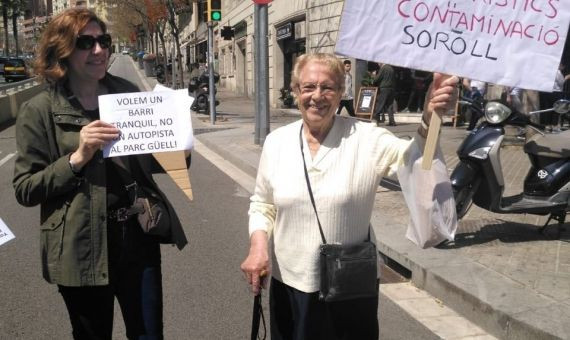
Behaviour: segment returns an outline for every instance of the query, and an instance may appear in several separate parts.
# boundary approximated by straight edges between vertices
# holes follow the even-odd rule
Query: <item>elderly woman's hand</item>
[[[434,73],[433,77],[433,81],[428,91],[426,105],[423,118],[424,122],[429,125],[431,118],[431,114],[435,111],[440,117],[455,108],[458,93],[457,89],[457,85],[459,81],[459,77],[446,75],[439,73]]]
[[[70,156],[70,160],[79,171],[87,162],[93,158],[95,152],[113,140],[119,137],[120,131],[115,126],[99,120],[96,120],[83,127],[80,132],[79,148]]]
[[[268,241],[267,233],[264,231],[256,231],[251,235],[250,250],[247,257],[241,265],[241,269],[244,273],[247,281],[252,287],[252,292],[257,296],[260,292],[261,287],[265,288],[266,278],[270,275],[269,261],[267,241]]]

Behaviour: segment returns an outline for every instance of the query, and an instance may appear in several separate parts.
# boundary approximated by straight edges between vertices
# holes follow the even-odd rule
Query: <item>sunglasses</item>
[[[102,49],[107,49],[111,46],[112,42],[112,37],[108,34],[104,34],[96,37],[89,35],[79,35],[76,39],[76,48],[83,50],[88,50],[93,48],[96,41]]]

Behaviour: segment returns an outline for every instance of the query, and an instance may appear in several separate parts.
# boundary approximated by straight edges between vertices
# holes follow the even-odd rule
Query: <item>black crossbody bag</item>
[[[303,126],[301,127],[299,138],[304,168],[305,177],[311,202],[316,216],[322,242],[320,249],[320,284],[319,299],[326,302],[330,302],[341,301],[360,298],[378,297],[377,274],[377,253],[375,244],[370,241],[370,225],[367,239],[361,243],[349,245],[337,244],[327,244],[318,215],[305,161],[302,136]]]

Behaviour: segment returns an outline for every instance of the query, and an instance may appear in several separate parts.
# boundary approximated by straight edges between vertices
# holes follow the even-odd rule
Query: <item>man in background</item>
[[[374,118],[376,119],[376,123],[378,126],[381,122],[385,122],[385,113],[388,112],[389,122],[387,125],[392,126],[396,125],[394,118],[394,115],[392,105],[394,101],[395,93],[395,74],[393,69],[390,65],[382,63],[378,63],[379,68],[375,79],[374,84],[378,89],[378,93],[374,110]]]
[[[345,108],[350,116],[355,116],[354,109],[354,100],[352,86],[352,76],[350,72],[351,70],[351,60],[346,60],[343,62],[344,66],[345,73],[344,75],[345,89],[343,94],[338,108],[336,112],[337,115],[340,115],[343,107]]]

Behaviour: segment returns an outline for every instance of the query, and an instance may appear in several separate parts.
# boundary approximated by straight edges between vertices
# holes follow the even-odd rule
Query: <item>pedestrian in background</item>
[[[429,96],[430,100],[423,114],[423,122],[413,140],[399,139],[389,131],[355,119],[334,115],[344,91],[344,67],[334,55],[318,53],[299,56],[292,72],[291,87],[295,93],[302,119],[272,132],[265,141],[259,165],[254,194],[251,198],[249,214],[250,251],[241,267],[254,293],[258,295],[266,275],[271,275],[270,300],[271,339],[275,340],[328,339],[377,339],[379,335],[377,311],[378,297],[361,298],[329,303],[319,300],[319,250],[322,240],[307,185],[310,180],[322,229],[328,243],[356,244],[370,238],[370,220],[377,187],[381,178],[397,170],[399,165],[406,164],[409,148],[415,143],[423,143],[427,135],[427,125],[435,108],[445,110],[454,107],[456,76],[445,80],[438,74]],[[268,237],[272,238],[271,255],[268,246]]]
[[[570,78],[570,76],[565,77],[562,72],[565,67],[563,63],[560,63],[555,78],[552,92],[539,92],[540,109],[543,110],[551,109],[557,100],[564,98],[563,90],[565,81]],[[551,112],[544,112],[540,114],[540,124],[544,125],[547,132],[559,132],[558,125],[560,121],[560,116],[558,113],[550,111]]]
[[[486,82],[470,79],[472,80],[465,80],[469,82],[471,100],[475,103],[483,107],[484,96],[485,96],[487,86]],[[470,121],[467,130],[473,130],[475,127],[478,121],[482,116],[475,110],[470,110],[471,114]]]
[[[352,85],[352,76],[350,72],[351,70],[351,60],[344,60],[343,64],[345,72],[344,77],[345,89],[338,108],[336,112],[337,115],[340,115],[343,107],[346,109],[350,116],[355,116],[354,109],[354,101]]]
[[[124,157],[103,158],[102,148],[119,137],[120,131],[112,125],[99,120],[98,96],[112,93],[137,92],[139,88],[126,80],[106,73],[112,42],[105,23],[89,10],[76,8],[65,11],[51,20],[45,29],[39,44],[35,68],[38,74],[47,84],[44,90],[21,107],[17,118],[16,129],[17,153],[13,183],[17,201],[24,206],[40,205],[40,243],[43,278],[50,283],[56,284],[68,310],[74,339],[111,339],[115,296],[118,300],[122,311],[128,339],[163,339],[162,300],[162,284],[160,242],[175,243],[181,248],[187,243],[179,221],[171,205],[153,180],[150,170],[157,165],[150,154]],[[171,224],[172,236],[168,239],[161,239],[144,233],[138,221],[130,190],[142,188],[164,202]]]
[[[425,95],[430,82],[431,82],[429,78],[430,74],[431,73],[419,70],[411,70],[412,83],[412,87],[410,92],[410,96],[406,107],[403,112],[420,112],[423,108],[425,99]]]
[[[395,95],[395,76],[393,68],[390,65],[382,63],[378,63],[379,68],[373,85],[378,88],[378,93],[376,99],[376,104],[374,110],[374,117],[376,121],[376,125],[379,126],[381,122],[385,122],[385,113],[388,113],[389,121],[388,126],[396,126],[394,118],[393,106]]]

